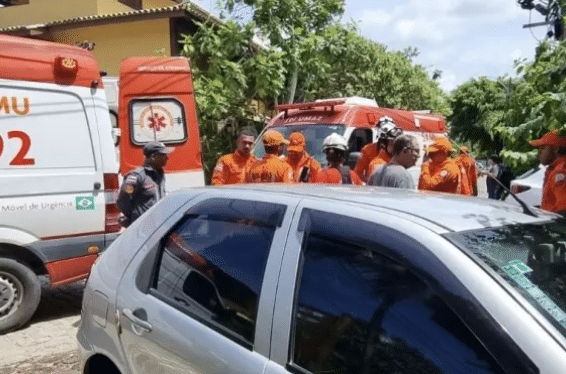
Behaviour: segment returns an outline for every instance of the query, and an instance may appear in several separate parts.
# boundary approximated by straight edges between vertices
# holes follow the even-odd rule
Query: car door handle
[[[148,332],[152,331],[152,325],[146,321],[143,320],[134,315],[134,314],[130,309],[126,308],[122,310],[122,312],[125,317],[132,322],[132,324],[145,331]]]

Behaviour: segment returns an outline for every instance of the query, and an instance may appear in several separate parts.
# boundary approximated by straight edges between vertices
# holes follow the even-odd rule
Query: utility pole
[[[529,28],[543,26],[548,26],[547,37],[556,39],[561,41],[564,37],[564,26],[562,20],[563,16],[562,7],[559,0],[538,0],[535,4],[535,0],[517,0],[517,2],[522,8],[530,11],[535,10],[545,17],[545,21],[523,25],[523,28]]]

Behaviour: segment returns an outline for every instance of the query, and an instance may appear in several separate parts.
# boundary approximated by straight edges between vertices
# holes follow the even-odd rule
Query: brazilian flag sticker
[[[95,210],[95,203],[94,196],[77,196],[75,199],[75,206],[77,211],[94,210]]]

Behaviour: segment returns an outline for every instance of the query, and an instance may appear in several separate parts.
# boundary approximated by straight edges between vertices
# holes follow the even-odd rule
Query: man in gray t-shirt
[[[407,169],[415,165],[420,153],[417,139],[411,135],[405,134],[396,138],[393,147],[392,157],[389,163],[378,166],[368,180],[367,184],[375,186],[392,187],[411,189],[415,189],[415,183]]]

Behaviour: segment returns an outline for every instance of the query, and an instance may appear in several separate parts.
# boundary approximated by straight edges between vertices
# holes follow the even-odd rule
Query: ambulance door
[[[122,61],[119,80],[119,124],[121,135],[119,147],[120,151],[120,172],[123,176],[133,169],[143,164],[144,159],[142,148],[149,141],[160,141],[173,150],[169,155],[169,160],[165,168],[166,176],[166,189],[170,192],[181,188],[204,185],[204,175],[202,167],[200,140],[190,65],[185,57],[132,57]]]
[[[89,243],[103,247],[104,241],[104,211],[103,176],[100,153],[97,149],[99,142],[89,87],[62,87],[51,84],[18,81],[0,80],[1,95],[0,104],[0,210],[0,228],[11,227],[43,240],[42,249],[45,262],[87,255],[87,246],[74,245],[78,237],[93,236]],[[99,237],[101,243],[96,243],[95,237]]]

